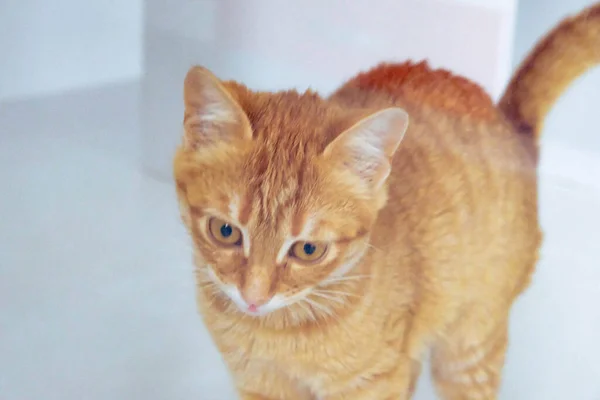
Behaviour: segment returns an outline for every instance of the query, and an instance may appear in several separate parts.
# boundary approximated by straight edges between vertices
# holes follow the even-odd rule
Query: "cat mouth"
[[[232,285],[230,286],[221,287],[224,293],[236,307],[240,312],[253,317],[261,317],[271,313],[288,305],[286,299],[279,295],[274,296],[268,300],[261,304],[247,302],[242,296],[238,288]]]
[[[281,294],[276,294],[269,299],[259,304],[255,302],[249,302],[243,297],[239,288],[233,284],[227,284],[221,281],[215,274],[209,265],[206,271],[211,282],[216,285],[229,301],[237,308],[239,312],[252,317],[262,317],[275,311],[291,305],[298,301],[299,299],[305,292],[301,292],[300,296],[297,294],[293,296],[285,296]]]
[[[260,305],[254,304],[249,304],[245,303],[245,310],[242,310],[247,314],[251,316],[258,317],[264,316],[280,309],[287,307],[289,304],[287,300],[281,296],[274,296],[264,304]]]

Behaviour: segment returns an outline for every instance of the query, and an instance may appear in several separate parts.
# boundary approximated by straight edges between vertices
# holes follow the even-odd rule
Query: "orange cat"
[[[569,82],[600,61],[600,7],[599,3],[575,17],[564,21],[539,44],[515,75],[498,107],[477,85],[444,71],[432,70],[424,63],[381,65],[354,78],[326,100],[311,92],[256,93],[235,82],[222,82],[201,66],[190,69],[185,81],[185,138],[175,157],[174,169],[183,220],[194,240],[199,306],[206,324],[231,371],[242,400],[355,399],[406,399],[411,396],[424,354],[431,349],[434,380],[443,399],[494,399],[498,390],[507,342],[507,325],[511,304],[527,285],[536,262],[541,239],[537,215],[537,141],[544,116]]]

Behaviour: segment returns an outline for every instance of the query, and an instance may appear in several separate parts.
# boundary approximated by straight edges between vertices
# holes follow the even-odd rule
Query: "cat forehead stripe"
[[[314,231],[317,224],[317,218],[315,214],[299,214],[298,216],[294,217],[290,232],[293,240],[304,239],[308,239]]]
[[[239,196],[235,195],[233,195],[230,200],[228,207],[229,213],[232,218],[239,221],[239,213],[240,215],[239,208]]]
[[[244,196],[243,196],[240,204],[239,205],[239,214],[237,217],[241,224],[246,225],[250,220],[251,215],[252,211],[252,200],[250,196],[246,195]]]
[[[292,219],[291,225],[290,234],[295,237],[300,235],[304,228],[304,226],[307,220],[306,218],[306,214],[302,213],[296,213]]]
[[[246,225],[248,221],[245,221],[241,218],[243,209],[241,209],[240,204],[240,197],[237,195],[232,195],[228,207],[231,221],[236,223],[241,231],[243,236],[242,245],[243,250],[245,257],[250,257],[250,235],[248,229]]]
[[[291,229],[291,236],[285,240],[277,255],[276,260],[277,263],[282,263],[293,244],[300,240],[310,240],[310,236],[313,232],[316,224],[316,215],[310,215],[306,216],[300,215],[300,218],[296,217],[293,218]],[[299,224],[296,220],[303,221]]]

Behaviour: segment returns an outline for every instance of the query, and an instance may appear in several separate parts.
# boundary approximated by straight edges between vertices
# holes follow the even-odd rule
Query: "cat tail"
[[[555,102],[574,80],[594,66],[600,64],[600,1],[576,15],[565,19],[541,40],[516,71],[498,105],[500,109],[519,132],[533,136],[538,141],[545,117]]]

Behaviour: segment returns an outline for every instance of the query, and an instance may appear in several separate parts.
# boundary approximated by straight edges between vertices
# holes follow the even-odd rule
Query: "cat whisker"
[[[343,291],[336,290],[324,289],[323,289],[320,288],[316,290],[320,293],[324,293],[329,294],[342,296],[347,297],[360,297],[360,296],[355,294]]]
[[[371,248],[377,251],[382,251],[382,249],[381,249],[377,247],[376,247],[370,243],[366,243],[366,246]]]
[[[194,272],[199,273],[203,273],[208,275],[209,273],[209,271],[207,267],[198,267],[198,266],[194,268]]]
[[[195,275],[196,273],[196,278],[203,281],[209,281],[215,283],[214,275],[213,275],[208,267],[196,267],[194,270]]]
[[[325,286],[330,285],[336,283],[352,281],[356,281],[368,278],[370,278],[370,275],[354,275],[352,276],[333,277],[325,280],[321,283],[321,286]]]
[[[216,282],[207,275],[196,275],[196,281],[199,283],[211,283],[216,284]]]
[[[341,321],[339,317],[332,308],[326,306],[314,300],[307,298],[304,299],[314,308],[321,311],[338,322],[342,322]],[[318,324],[318,319],[317,322]]]
[[[343,298],[334,297],[333,295],[321,292],[322,291],[315,290],[311,292],[311,294],[316,296],[321,297],[328,300],[334,301],[340,304],[344,304],[346,303]]]
[[[211,279],[207,277],[203,276],[196,276],[196,282],[201,283],[213,283],[215,282]]]
[[[218,283],[214,281],[208,272],[200,270],[195,270],[199,273],[196,276],[196,281],[199,286],[204,287],[209,287],[215,289],[219,289],[219,287]]]
[[[295,303],[299,306],[304,310],[306,314],[311,320],[315,321],[316,319],[316,317],[313,311],[309,307],[304,304],[304,300],[302,300]]]
[[[309,298],[307,298],[303,299],[315,309],[319,310],[326,314],[333,317],[333,313],[331,309],[322,304],[321,304],[314,300]]]
[[[195,276],[198,278],[200,278],[212,280],[214,281],[215,276],[207,269],[209,268],[195,268],[194,271]]]
[[[217,285],[217,283],[212,279],[208,276],[197,276],[196,279],[197,282],[201,284],[207,284]]]
[[[291,314],[292,318],[292,324],[297,325],[301,320],[297,313],[295,309]]]
[[[220,289],[218,285],[213,282],[208,282],[204,284],[203,283],[202,287],[209,289],[213,292],[216,293],[220,292]]]

